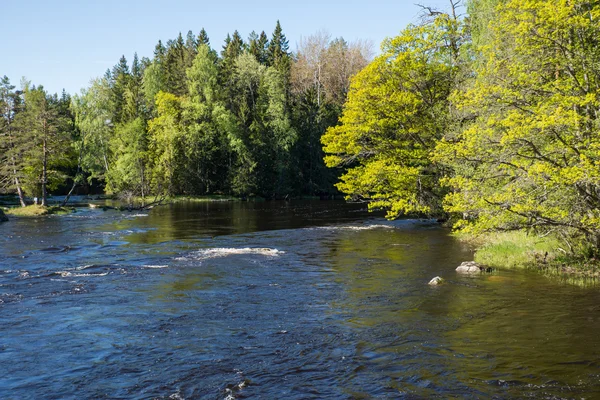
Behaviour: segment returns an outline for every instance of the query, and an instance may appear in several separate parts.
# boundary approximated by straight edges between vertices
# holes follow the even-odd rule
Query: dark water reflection
[[[69,216],[30,220],[14,220],[0,228],[0,399],[65,398],[296,398],[600,398],[600,292],[596,289],[563,285],[537,275],[509,272],[473,278],[455,276],[454,267],[473,255],[438,226],[410,221],[389,222],[365,212],[361,206],[330,202],[186,203],[138,214],[88,210]],[[425,283],[436,274],[448,278],[448,285],[431,288]]]

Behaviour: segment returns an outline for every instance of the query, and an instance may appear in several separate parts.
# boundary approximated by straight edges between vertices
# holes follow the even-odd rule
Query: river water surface
[[[131,399],[205,399],[518,398],[600,398],[600,289],[571,286],[532,273],[505,271],[478,277],[460,277],[453,271],[460,262],[472,259],[472,252],[435,224],[416,221],[389,221],[365,211],[363,206],[332,202],[249,202],[180,203],[140,213],[85,209],[68,216],[53,216],[36,219],[14,219],[0,226],[0,399],[75,399],[98,398]],[[449,281],[441,287],[428,287],[427,282],[438,274]]]

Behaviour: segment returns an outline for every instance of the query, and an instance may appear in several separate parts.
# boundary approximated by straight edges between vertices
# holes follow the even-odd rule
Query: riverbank
[[[506,269],[528,269],[538,271],[550,276],[565,276],[586,279],[600,279],[600,263],[594,259],[576,258],[570,255],[563,242],[550,235],[542,237],[522,231],[513,231],[509,232],[502,232],[481,234],[476,236],[462,233],[455,234],[459,240],[475,248],[474,260],[479,263],[493,268]]]

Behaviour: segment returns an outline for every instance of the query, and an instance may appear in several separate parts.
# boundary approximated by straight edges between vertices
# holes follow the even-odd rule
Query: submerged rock
[[[456,272],[466,274],[476,274],[488,272],[491,272],[491,268],[488,268],[477,263],[473,261],[468,261],[461,263],[461,265],[460,266],[456,268]]]
[[[8,217],[4,214],[4,212],[0,207],[0,222],[4,222],[8,221]]]
[[[444,283],[445,281],[444,279],[438,276],[437,276],[432,279],[431,280],[428,284],[434,286],[440,285]]]

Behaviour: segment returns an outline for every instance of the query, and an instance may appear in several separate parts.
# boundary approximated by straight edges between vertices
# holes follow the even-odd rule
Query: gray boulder
[[[456,272],[463,274],[478,274],[487,272],[491,272],[491,268],[488,268],[481,265],[473,261],[469,261],[461,263],[461,265],[456,268]]]
[[[444,279],[438,276],[437,276],[432,279],[431,280],[428,284],[432,286],[435,286],[443,284],[445,281]]]
[[[3,210],[0,207],[0,222],[3,222],[8,221],[8,217],[4,214]]]

